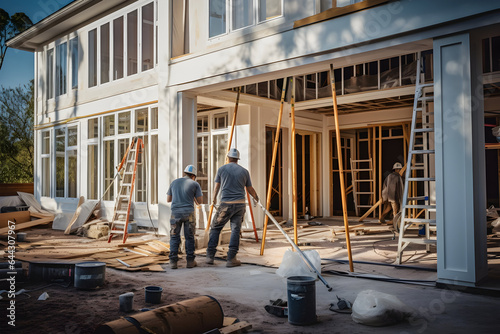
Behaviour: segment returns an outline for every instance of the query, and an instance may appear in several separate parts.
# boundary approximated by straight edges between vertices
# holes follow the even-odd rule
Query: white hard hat
[[[402,167],[401,163],[397,162],[395,164],[394,162],[393,169],[402,169]]]
[[[195,176],[197,176],[197,171],[196,167],[192,165],[188,165],[184,170],[185,173],[191,174]]]
[[[228,152],[227,157],[232,158],[240,159],[240,155],[239,151],[235,148],[233,148]]]

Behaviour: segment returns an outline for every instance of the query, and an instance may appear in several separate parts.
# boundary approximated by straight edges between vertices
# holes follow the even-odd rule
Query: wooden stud
[[[297,224],[297,218],[298,213],[297,206],[298,202],[297,195],[297,167],[296,144],[295,111],[295,98],[294,94],[295,86],[295,82],[292,77],[291,109],[291,136],[292,170],[292,213],[294,232],[294,240],[296,244],[298,243]]]
[[[344,222],[345,230],[348,231],[349,229],[349,225],[347,213],[347,202],[345,190],[343,164],[341,151],[340,134],[338,114],[337,99],[336,94],[334,74],[333,66],[334,65],[330,64],[330,76],[333,104],[335,123],[336,138],[337,150],[339,169],[339,175],[341,191]],[[350,241],[350,237],[349,233],[346,233],[346,239],[350,269],[351,273],[354,271],[353,266],[351,248]]]

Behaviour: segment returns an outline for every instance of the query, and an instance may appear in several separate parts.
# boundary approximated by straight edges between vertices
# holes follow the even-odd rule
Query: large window
[[[99,199],[99,185],[98,181],[99,163],[99,152],[98,148],[99,128],[99,118],[88,119],[88,135],[87,158],[87,168],[88,172],[87,185],[87,198],[90,199],[95,200]]]
[[[110,64],[110,23],[105,23],[107,24],[102,25],[100,29],[100,55],[101,63],[100,61],[101,71],[101,78],[100,82],[105,83],[109,82]]]
[[[225,165],[228,135],[228,116],[227,112],[219,112],[211,113],[207,115],[199,115],[197,121],[197,151],[198,173],[197,180],[202,188],[203,198],[203,203],[210,203],[214,178],[219,167]]]
[[[41,135],[42,136],[41,143],[41,196],[50,197],[50,179],[51,181],[50,172],[50,154],[51,150],[50,131],[43,131]]]
[[[138,38],[137,31],[137,9],[127,14],[127,52],[128,56],[127,67],[127,75],[137,74],[138,55],[137,38]]]
[[[124,32],[123,27],[124,21],[123,17],[119,17],[113,21],[113,78],[114,80],[123,78],[124,64]]]
[[[233,31],[247,27],[253,26],[258,22],[260,23],[283,15],[283,0],[209,0],[209,38],[225,34],[229,31]],[[230,12],[230,19],[228,20],[226,13]]]
[[[89,87],[97,86],[97,60],[98,62],[97,53],[97,29],[94,29],[88,32],[88,81]]]
[[[67,89],[67,44],[66,42],[57,46],[56,51],[56,95],[58,96],[66,93]]]
[[[78,51],[79,47],[78,37],[75,37],[69,41],[69,46],[71,54],[71,84],[72,89],[77,89],[78,87],[78,77],[79,59],[79,55]]]
[[[78,190],[77,188],[78,164],[78,127],[76,126],[72,126],[57,128],[55,130],[55,144],[56,166],[55,170],[56,192],[56,197],[76,198]]]
[[[145,71],[154,68],[154,5],[155,4],[151,3],[142,7],[142,71]]]
[[[53,72],[54,66],[54,49],[49,49],[47,52],[47,69],[46,67],[47,74],[46,72],[47,78],[47,99],[50,99],[54,97],[54,70]]]

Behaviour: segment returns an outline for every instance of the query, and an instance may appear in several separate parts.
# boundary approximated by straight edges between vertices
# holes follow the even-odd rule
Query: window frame
[[[80,124],[76,122],[65,125],[54,127],[54,138],[52,146],[54,150],[53,166],[54,166],[52,175],[54,176],[53,186],[54,192],[53,194],[55,199],[67,199],[74,200],[78,198],[80,193],[80,189],[79,174],[81,169],[79,165],[80,147]],[[76,151],[74,155],[76,157],[75,188],[75,196],[70,198],[69,193],[70,183],[69,176],[69,159],[71,151]],[[58,196],[57,189],[57,161],[58,152],[63,153],[64,159],[63,184],[63,196]],[[57,148],[56,132],[64,128],[64,151],[58,151]],[[70,128],[76,128],[76,144],[71,146],[68,145],[69,131]]]

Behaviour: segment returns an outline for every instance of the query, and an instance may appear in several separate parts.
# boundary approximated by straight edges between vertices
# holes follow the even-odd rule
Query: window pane
[[[44,196],[50,197],[50,159],[49,157],[46,157],[42,158],[42,174],[41,172],[42,178],[41,182],[42,184],[41,195]]]
[[[332,0],[320,0],[320,11],[324,11],[328,9],[332,8]]]
[[[280,0],[259,0],[259,22],[262,22],[269,19],[282,15],[282,1]],[[331,5],[332,4],[330,0],[330,7]]]
[[[154,5],[152,1],[151,3],[142,7],[142,65],[142,71],[145,71],[154,67],[153,52],[154,54]]]
[[[104,116],[104,136],[111,136],[115,135],[115,115]]]
[[[74,127],[68,127],[68,147],[75,146],[77,145],[78,133],[77,126],[72,126]]]
[[[98,145],[88,145],[88,183],[87,190],[88,188],[87,195],[88,199],[92,199],[94,200],[98,199]]]
[[[491,55],[492,61],[492,70],[493,72],[500,71],[500,36],[496,36],[491,38],[491,43],[492,57]]]
[[[64,152],[65,150],[65,138],[66,128],[55,129],[55,138],[56,152]]]
[[[64,197],[65,190],[64,187],[65,161],[64,152],[56,152],[56,197]]]
[[[232,29],[234,30],[249,26],[254,24],[253,0],[233,0],[232,5]]]
[[[97,86],[97,29],[94,29],[88,32],[88,77],[89,87]]]
[[[55,50],[51,49],[47,51],[47,98],[50,99],[54,97],[54,90],[53,92],[54,80],[53,66],[54,56],[54,51]]]
[[[115,166],[114,157],[114,140],[109,141],[104,141],[104,151],[103,155],[104,163],[104,186],[103,188],[105,192],[108,188],[108,186],[112,183],[114,176],[114,170]],[[114,188],[112,185],[109,190],[104,194],[104,200],[113,200],[114,196]]]
[[[135,132],[143,132],[148,131],[148,121],[147,123],[148,117],[148,110],[149,109],[146,108],[142,109],[136,110],[135,119],[135,124],[136,124],[135,128]]]
[[[212,37],[226,33],[226,0],[209,0],[209,37]]]
[[[198,132],[208,132],[208,116],[201,116],[197,118],[198,126]]]
[[[217,135],[213,136],[213,148],[212,150],[213,154],[214,168],[212,172],[212,179],[215,179],[216,171],[217,173],[218,168],[225,164],[227,152],[227,134],[220,134],[222,135]]]
[[[139,137],[143,140],[144,148],[144,153],[139,155],[139,160],[137,165],[136,174],[136,187],[135,198],[136,202],[146,202],[147,198],[146,190],[147,191],[146,185],[147,179],[145,164],[144,161],[148,151],[148,135]]]
[[[225,114],[219,114],[214,116],[214,120],[213,129],[222,129],[227,128],[228,121],[228,117],[227,113]]]
[[[58,96],[66,93],[67,77],[67,43],[64,43],[57,46],[56,61],[56,95]]]
[[[98,118],[94,118],[89,120],[88,121],[88,138],[90,139],[94,138],[98,138]]]
[[[150,185],[151,193],[151,204],[158,204],[158,135],[151,135],[151,157],[150,161],[151,169],[151,187]]]
[[[153,107],[155,108],[151,108],[151,129],[158,129],[158,107]]]
[[[128,111],[129,112],[125,112],[118,114],[118,134],[130,133],[130,112]]]
[[[137,61],[138,63],[137,56],[138,55],[137,48],[137,9],[132,12],[128,13],[127,18],[127,50],[128,54],[127,71],[127,75],[137,74]]]
[[[71,81],[72,85],[72,89],[74,89],[78,88],[78,69],[79,65],[78,42],[78,37],[77,37],[70,40],[71,63],[71,74],[72,78]]]
[[[101,59],[101,83],[105,83],[109,82],[110,60],[110,33],[109,22],[101,26],[101,36],[100,43],[101,51],[100,49]]]
[[[198,177],[207,177],[208,175],[208,136],[204,136],[202,137],[198,137],[197,142],[197,151],[198,171]]]
[[[50,133],[49,131],[46,131],[42,132],[42,154],[50,154]]]
[[[123,21],[124,21],[123,17],[119,17],[113,21],[113,40],[114,46],[113,44],[114,69],[113,73],[114,77],[113,78],[114,80],[118,79],[123,78],[123,72],[124,60],[123,62],[124,54],[124,38]]]
[[[76,198],[77,196],[77,173],[78,167],[77,150],[70,150],[67,152],[68,160],[68,193],[67,197],[70,198]]]

